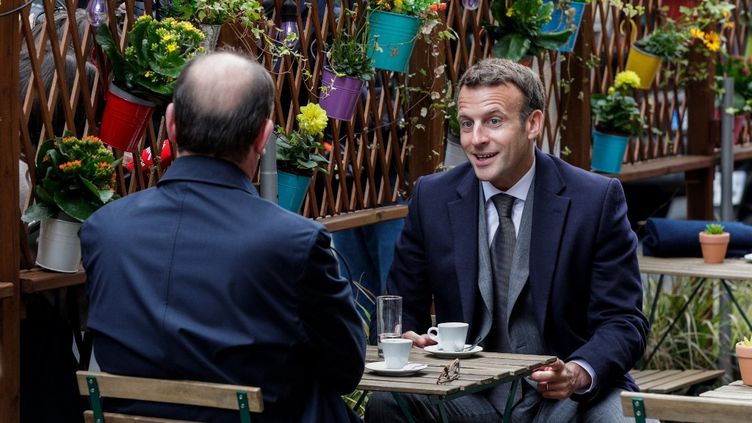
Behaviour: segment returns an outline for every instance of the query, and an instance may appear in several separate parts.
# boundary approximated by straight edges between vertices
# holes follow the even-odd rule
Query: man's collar
[[[507,191],[502,191],[495,187],[488,181],[481,181],[486,202],[495,195],[503,192],[520,200],[525,201],[531,184],[534,178],[536,165],[536,159],[534,155],[531,167],[523,176],[520,180]]]
[[[174,181],[189,181],[200,182],[237,188],[247,191],[257,196],[257,193],[247,176],[237,165],[229,161],[208,156],[198,155],[181,156],[175,160],[157,184],[160,185]]]

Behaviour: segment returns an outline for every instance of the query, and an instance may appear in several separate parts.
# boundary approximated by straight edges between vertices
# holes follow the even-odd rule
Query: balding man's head
[[[267,71],[255,61],[235,53],[224,52],[197,57],[187,65],[178,79],[173,100],[174,104],[176,141],[180,150],[186,150],[192,153],[216,156],[238,163],[244,160],[250,150],[251,145],[271,113],[274,95],[273,81]]]

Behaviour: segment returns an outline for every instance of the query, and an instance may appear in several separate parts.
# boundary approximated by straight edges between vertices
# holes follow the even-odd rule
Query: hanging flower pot
[[[55,218],[48,218],[41,221],[36,264],[46,269],[60,272],[73,273],[78,271],[81,258],[81,253],[80,240],[78,236],[78,232],[82,224],[69,218],[66,220]]]
[[[200,24],[200,28],[203,33],[205,37],[201,44],[204,48],[207,54],[215,51],[219,39],[220,33],[221,25]]]
[[[135,152],[153,111],[155,104],[132,95],[120,89],[112,83],[110,83],[99,135],[102,140],[107,144],[122,151]]]
[[[640,89],[649,89],[653,82],[660,68],[661,60],[659,57],[646,52],[637,47],[633,43],[629,53],[626,66],[626,70],[634,71],[640,78]]]
[[[377,68],[397,72],[407,72],[410,58],[415,43],[415,39],[422,22],[418,17],[382,11],[373,11],[369,17],[369,31],[368,54],[373,60],[373,66]]]
[[[593,170],[606,173],[618,174],[622,165],[629,137],[624,135],[607,134],[594,130],[592,134],[593,138],[593,145],[591,167]]]
[[[291,173],[284,171],[278,171],[278,204],[284,208],[295,213],[298,213],[303,203],[312,177],[308,175],[300,175]]]
[[[571,1],[568,5],[571,15],[570,17],[566,12],[559,8],[555,8],[551,16],[551,20],[541,28],[542,32],[557,32],[572,28],[572,32],[565,44],[561,45],[558,49],[559,52],[567,53],[572,51],[576,42],[586,3]]]
[[[337,76],[330,69],[325,68],[322,74],[322,92],[319,104],[326,112],[327,116],[337,119],[347,121],[351,120],[364,83],[362,80],[348,76],[342,77]]]

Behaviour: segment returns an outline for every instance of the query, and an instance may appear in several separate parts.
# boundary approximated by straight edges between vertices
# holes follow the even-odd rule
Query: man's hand
[[[403,333],[402,338],[409,339],[413,341],[413,347],[424,348],[425,346],[437,344],[436,342],[430,338],[427,334],[421,335],[418,334],[413,331],[408,331]]]
[[[591,378],[587,371],[574,362],[565,363],[558,359],[553,363],[537,369],[531,374],[530,379],[538,383],[538,390],[544,398],[561,400],[569,398],[575,391],[588,387],[591,383]]]

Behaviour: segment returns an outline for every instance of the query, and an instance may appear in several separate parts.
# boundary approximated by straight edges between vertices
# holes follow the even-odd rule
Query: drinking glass
[[[402,333],[402,297],[395,295],[383,295],[377,297],[377,325],[378,347],[378,353],[379,357],[383,357],[382,344],[382,340],[393,338],[400,338]]]

